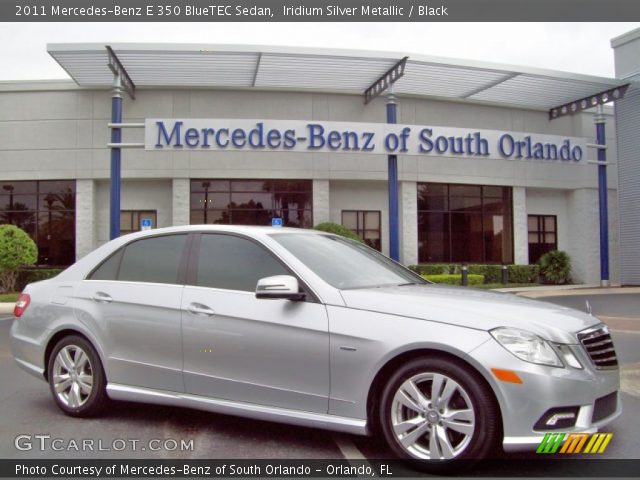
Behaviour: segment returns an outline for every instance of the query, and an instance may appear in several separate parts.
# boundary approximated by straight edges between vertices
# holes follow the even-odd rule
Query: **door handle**
[[[215,313],[211,308],[205,305],[198,303],[191,303],[188,308],[188,311],[193,314],[197,315],[206,316],[213,316]]]
[[[103,292],[97,292],[93,295],[92,299],[97,302],[104,303],[109,303],[113,301],[113,298],[109,295]]]

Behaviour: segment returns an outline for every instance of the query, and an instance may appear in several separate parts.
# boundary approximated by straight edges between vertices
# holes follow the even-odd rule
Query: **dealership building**
[[[621,273],[621,237],[627,240],[627,252],[638,248],[638,237],[623,222],[619,206],[618,149],[634,155],[629,143],[639,139],[609,104],[602,109],[582,109],[574,115],[554,115],[551,109],[623,86],[623,80],[520,67],[398,53],[256,46],[133,44],[53,44],[47,50],[72,78],[68,80],[0,82],[0,222],[20,225],[38,242],[41,265],[67,265],[104,243],[114,234],[110,204],[114,186],[120,195],[117,233],[175,225],[221,223],[310,227],[323,222],[336,222],[353,230],[372,247],[390,254],[390,229],[398,222],[398,258],[403,264],[432,263],[530,264],[547,251],[559,249],[570,253],[576,283],[600,282],[599,204],[596,120],[605,122],[610,280],[634,284],[634,275]],[[397,214],[389,210],[389,155],[397,161]],[[112,182],[113,152],[121,154],[121,171]],[[122,99],[122,118],[114,118],[113,97]],[[621,45],[632,50],[638,36],[629,36]],[[629,139],[625,144],[615,133],[622,124]],[[637,186],[628,185],[626,192],[633,200]],[[638,108],[629,108],[627,116],[638,119]],[[380,88],[363,94],[382,77]],[[638,102],[633,85],[626,95]],[[639,74],[637,64],[625,73]],[[392,104],[396,118],[387,117]]]

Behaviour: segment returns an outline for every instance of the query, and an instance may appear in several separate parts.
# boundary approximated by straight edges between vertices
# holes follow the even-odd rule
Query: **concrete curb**
[[[2,302],[4,303],[0,303],[0,315],[12,315],[14,310],[15,304],[16,303],[10,302]]]
[[[534,291],[527,291],[513,292],[520,296],[532,298],[545,297],[567,296],[584,295],[613,295],[636,294],[640,294],[640,288],[636,287],[611,287],[607,288],[580,288],[556,290],[554,289],[545,289]]]

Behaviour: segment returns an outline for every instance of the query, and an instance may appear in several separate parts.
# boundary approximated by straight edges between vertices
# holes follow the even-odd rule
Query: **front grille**
[[[587,352],[592,362],[597,369],[610,369],[619,367],[614,346],[613,341],[606,326],[602,325],[588,329],[578,333],[578,338]]]

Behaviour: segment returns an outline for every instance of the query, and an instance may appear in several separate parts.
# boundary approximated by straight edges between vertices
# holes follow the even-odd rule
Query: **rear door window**
[[[187,234],[182,235],[171,235],[147,238],[130,243],[125,248],[119,270],[118,280],[123,281],[174,284],[179,284],[179,271],[186,244]]]

